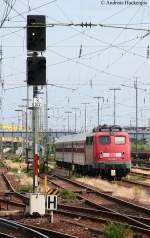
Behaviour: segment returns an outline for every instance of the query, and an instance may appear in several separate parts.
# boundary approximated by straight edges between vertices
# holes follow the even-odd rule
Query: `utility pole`
[[[46,118],[46,146],[48,143],[48,109],[49,111],[48,104],[48,89],[46,84],[46,116],[45,114]]]
[[[23,110],[21,109],[17,109],[14,111],[18,112],[18,125],[17,129],[18,127],[18,133],[20,129],[21,128],[23,128]],[[20,125],[20,119],[19,112],[21,112],[22,114],[21,122],[21,126]],[[22,138],[22,156],[23,154],[23,136]]]
[[[108,90],[113,90],[114,92],[114,123],[113,123],[115,126],[116,122],[116,91],[122,90],[119,88],[111,88]]]
[[[69,114],[73,113],[71,111],[67,111],[65,112],[68,116],[68,133],[69,135],[70,127],[70,119]]]
[[[3,111],[3,106],[2,108],[3,104],[2,106],[3,100],[4,85],[4,82],[2,78],[2,58],[3,60],[2,55],[2,44],[0,47],[0,88],[1,86],[0,91],[0,122],[2,125]],[[3,143],[1,138],[0,145],[0,154],[2,160],[3,154]]]
[[[133,87],[126,85],[122,84],[122,86],[132,88],[134,88],[136,93],[135,98],[135,104],[136,110],[135,114],[137,115],[135,115],[136,119],[135,117],[136,123],[135,128],[136,134],[135,145],[136,143],[135,147],[136,146],[135,150],[136,156],[136,160],[138,156],[138,90],[141,90],[146,91],[146,89],[140,88],[138,86],[138,79],[136,76],[136,80],[134,82],[134,87]]]
[[[39,172],[37,166],[39,166],[39,153],[38,149],[39,139],[39,103],[37,95],[39,94],[38,90],[38,86],[33,86],[33,102],[32,107],[27,108],[32,110],[32,147],[33,165],[33,172],[34,170],[33,177],[33,192],[36,193],[38,192],[38,174]]]
[[[46,90],[45,101],[46,101],[44,113],[44,120],[45,118],[44,122],[45,126],[44,127],[44,138],[43,142],[44,142],[43,144],[45,148],[44,153],[43,169],[43,170],[45,173],[48,169],[48,145],[49,141],[48,130],[48,109],[49,111],[48,104],[48,92],[47,83],[46,85]]]
[[[33,104],[32,119],[32,123],[33,139],[33,155],[37,155],[38,153],[37,147],[38,141],[38,109],[36,99],[37,101],[38,88],[37,86],[33,86]],[[34,157],[34,163],[33,161],[34,165],[34,175],[36,176],[33,176],[33,191],[35,194],[38,190],[38,176],[36,174],[36,170],[35,172],[36,168],[35,159]]]
[[[138,156],[138,80],[137,77],[134,83],[134,87],[136,91],[136,160]]]
[[[2,120],[2,114],[3,116],[2,109],[3,98],[4,86],[4,82],[2,78],[2,58],[3,60],[2,55],[2,44],[0,47],[0,91],[1,89],[0,96],[0,120]],[[1,122],[2,124],[2,121]]]
[[[96,96],[98,97],[93,97],[98,100],[98,107],[97,111],[98,119],[98,125],[99,127],[99,122],[100,114],[99,116],[100,112],[100,108],[99,99],[103,99],[103,103],[104,101],[104,97],[100,96]]]
[[[27,168],[27,172],[29,168],[28,157],[29,148],[27,147],[29,147],[28,142],[28,137],[29,139],[28,134],[28,115],[29,101],[31,101],[31,99],[29,99],[29,87],[27,84],[27,88],[25,89],[27,89],[27,93],[26,98],[22,99],[22,101],[26,101],[26,115],[25,122],[25,126],[26,130],[25,128],[26,132],[26,154]]]
[[[27,69],[27,85],[29,86],[33,86],[33,103],[32,107],[29,108],[32,109],[32,120],[33,142],[32,141],[33,148],[33,165],[34,169],[33,180],[33,192],[37,194],[38,188],[39,166],[39,155],[38,150],[39,136],[39,104],[37,95],[38,93],[38,86],[43,86],[47,84],[46,79],[46,59],[44,56],[39,56],[39,51],[42,55],[46,48],[46,16],[44,15],[27,15]]]
[[[85,124],[84,127],[85,125],[84,129],[86,133],[86,127],[87,115],[87,105],[90,103],[80,103],[84,105],[85,105]]]
[[[27,105],[19,105],[17,106],[22,108],[22,109],[21,108],[22,114],[22,131],[23,133],[24,125],[24,112],[25,114],[25,125],[26,123],[26,118],[27,120],[26,115],[26,111],[24,111],[23,108],[25,108],[26,108],[27,111],[27,109],[26,106]],[[24,154],[24,138],[22,135],[22,144],[23,156]],[[27,132],[26,131],[26,133],[27,133]]]
[[[75,107],[71,109],[75,110],[75,130],[74,130],[76,134],[77,129],[76,131],[76,129],[77,125],[76,127],[77,122],[76,124],[77,120],[77,114],[76,114],[78,109],[79,110],[81,109],[79,108]]]

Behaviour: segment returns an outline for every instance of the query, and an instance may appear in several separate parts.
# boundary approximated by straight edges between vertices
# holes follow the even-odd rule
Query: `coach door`
[[[91,164],[92,164],[93,160],[93,152],[94,138],[93,136],[89,136],[87,137],[86,138],[86,163]]]

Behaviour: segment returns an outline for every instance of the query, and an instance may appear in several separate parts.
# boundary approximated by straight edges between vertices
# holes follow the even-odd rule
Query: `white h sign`
[[[52,210],[50,211],[57,210],[57,196],[55,195],[47,195],[47,210]]]

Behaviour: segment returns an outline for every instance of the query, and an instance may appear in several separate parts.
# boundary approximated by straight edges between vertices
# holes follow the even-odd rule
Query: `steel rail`
[[[54,176],[64,180],[65,181],[66,181],[74,185],[79,186],[85,189],[89,189],[87,190],[91,191],[100,196],[110,200],[121,204],[131,208],[138,209],[138,211],[141,211],[149,215],[150,217],[150,209],[147,208],[139,205],[133,204],[135,203],[128,202],[124,200],[118,198],[103,192],[96,188],[91,187],[87,185],[82,184],[79,182],[75,181],[71,179],[66,178],[62,176],[54,174]]]
[[[15,236],[11,236],[7,234],[0,232],[0,237],[3,238],[17,238]]]
[[[120,221],[121,218],[125,223],[127,218],[123,219],[122,215],[119,214],[114,212],[99,210],[101,209],[96,209],[83,207],[79,207],[61,204],[59,204],[58,207],[59,209],[63,211],[63,210],[67,210],[75,212],[78,212],[84,214],[89,214],[93,217],[104,217],[109,219],[112,218],[118,220],[116,221]],[[128,215],[130,218],[135,219],[141,222],[150,226],[150,219],[148,218],[134,216]],[[58,211],[59,213],[59,210]]]
[[[139,221],[135,219],[128,216],[129,215],[122,214],[116,211],[114,211],[111,209],[96,203],[95,203],[84,197],[79,195],[77,195],[78,198],[84,200],[85,202],[86,203],[97,209],[110,212],[116,212],[114,213],[118,214],[126,219],[126,223],[127,222],[130,224],[134,224],[132,225],[138,226],[142,228],[148,229],[150,233],[150,226]],[[131,206],[132,204],[133,203],[129,203],[129,206],[127,202],[111,196],[102,192],[98,191],[95,189],[85,185],[78,183],[80,182],[73,181],[69,179],[65,178],[62,176],[54,174],[54,176],[59,177],[57,178],[63,179],[63,180],[73,184],[74,185],[79,186],[85,189],[85,188],[90,190],[96,194],[97,194],[107,199],[117,202],[119,202],[124,205],[128,206],[132,207],[132,209],[136,207],[136,209],[139,208],[139,206],[133,205],[135,206]],[[146,210],[146,214],[148,212],[146,208],[144,208],[144,213]],[[142,207],[140,206],[140,209],[143,211]],[[51,182],[54,183],[54,181]],[[148,214],[150,214],[149,212]],[[58,184],[57,185],[58,187]]]
[[[17,207],[20,207],[25,208],[26,206],[27,205],[22,203],[11,201],[12,200],[8,200],[0,198],[0,204],[3,203],[13,205]]]
[[[123,179],[122,182],[124,182],[138,186],[148,189],[150,189],[150,184],[142,183],[143,182],[138,182],[131,180]]]
[[[131,175],[138,175],[143,177],[144,178],[150,178],[150,174],[146,174],[138,172],[134,172],[132,171],[128,174]]]
[[[85,198],[79,195],[78,197],[80,197],[78,198],[84,200],[86,204],[88,204],[95,208],[101,210],[102,208],[103,212],[108,212],[113,213],[113,212],[119,215],[121,215],[119,216],[123,218],[121,219],[123,219],[129,224],[130,224],[144,228],[149,229],[149,233],[150,231],[150,226],[141,222],[142,221],[139,221],[134,218],[129,217],[128,215],[122,214],[109,208],[107,208],[104,206],[97,204],[92,201]]]
[[[132,166],[131,169],[139,169],[145,171],[150,171],[150,168],[144,167],[137,166],[139,167],[135,166]]]
[[[21,231],[25,232],[26,233],[25,236],[26,238],[28,234],[28,238],[34,237],[35,238],[50,238],[47,235],[43,234],[42,233],[31,228],[27,227],[24,225],[18,223],[14,221],[9,220],[1,218],[0,219],[0,225],[3,225],[3,227],[6,226],[8,230],[10,228],[11,228],[11,232],[13,232],[13,228],[15,232],[16,230],[20,232]]]
[[[97,222],[101,222],[106,224],[111,220],[111,216],[109,219],[94,217],[91,217],[91,215],[85,215],[80,212],[79,213],[75,213],[75,211],[70,211],[72,212],[58,210],[56,213],[65,215],[69,216],[73,217],[71,216],[75,216],[79,217],[79,216],[85,219],[89,219],[94,221]],[[150,234],[150,229],[145,228],[147,227],[137,226],[136,222],[135,224],[128,223],[128,224],[131,228],[133,231],[137,232],[141,232],[145,234]],[[120,220],[120,222],[113,221],[116,223],[122,224]],[[127,222],[126,218],[125,220],[124,218],[124,222]]]
[[[25,224],[25,226],[36,230],[43,233],[44,234],[50,237],[55,238],[78,238],[78,237],[70,235],[65,233],[65,234],[61,232],[58,232],[54,230],[43,228],[31,225]],[[20,224],[22,224],[21,222]]]
[[[3,177],[5,182],[6,182],[7,185],[14,194],[16,197],[21,198],[24,202],[24,203],[28,205],[29,203],[29,199],[25,196],[17,192],[16,191],[15,189],[10,182],[8,178],[5,174],[2,174]]]

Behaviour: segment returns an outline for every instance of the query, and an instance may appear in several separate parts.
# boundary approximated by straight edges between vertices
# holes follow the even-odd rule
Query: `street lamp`
[[[98,100],[98,107],[97,111],[98,119],[98,127],[99,125],[99,117],[100,119],[99,112],[100,111],[99,108],[100,110],[99,99],[103,99],[103,103],[104,101],[104,97],[100,96],[96,96],[98,97],[93,97],[93,98]]]
[[[116,91],[122,90],[119,88],[110,88],[109,90],[115,91],[114,92],[114,126],[116,123]]]

